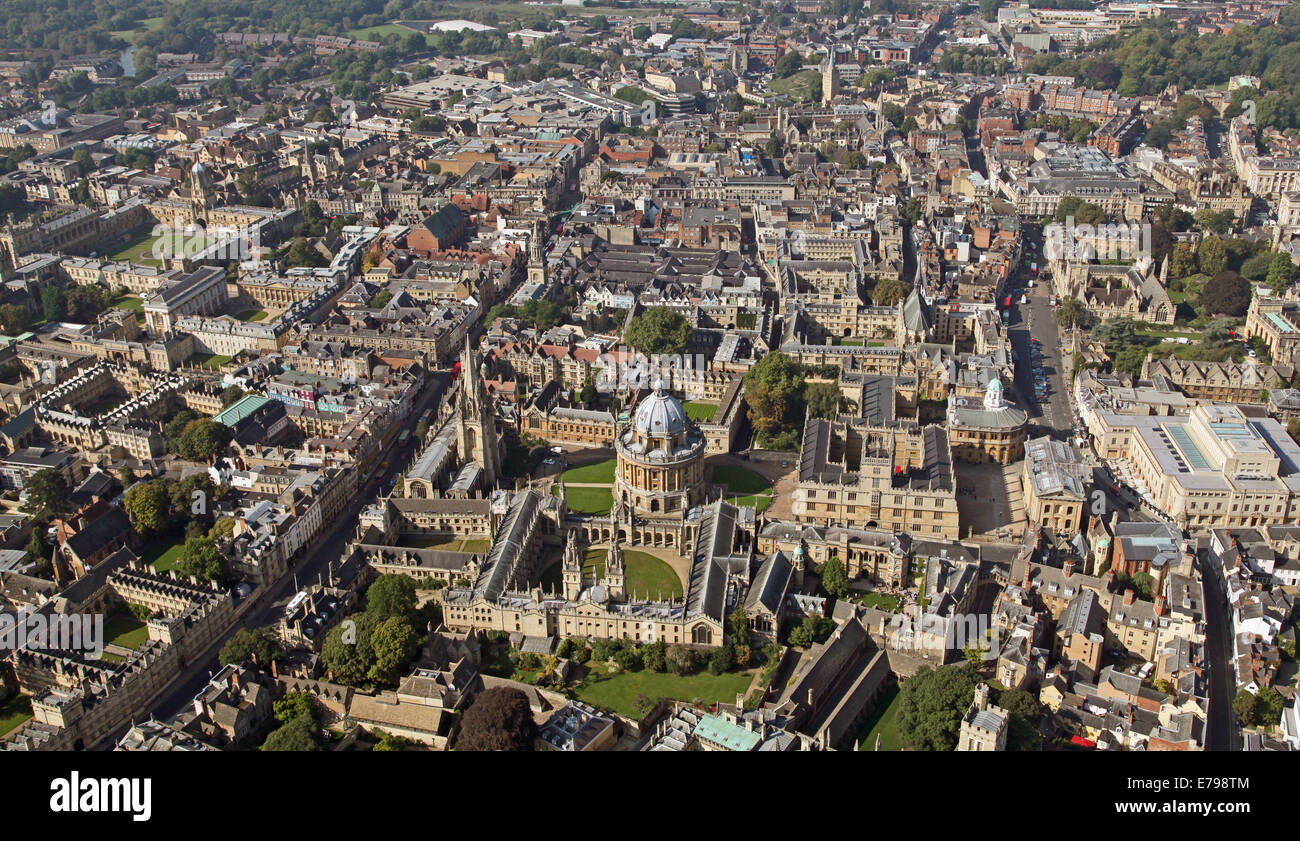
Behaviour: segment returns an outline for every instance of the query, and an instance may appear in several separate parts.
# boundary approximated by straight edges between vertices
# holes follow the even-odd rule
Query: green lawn
[[[0,704],[0,736],[6,735],[19,727],[32,716],[31,701],[29,697],[21,694],[16,694],[8,700]]]
[[[718,465],[713,467],[712,480],[715,485],[726,485],[730,492],[739,494],[752,495],[770,493],[772,485],[766,478],[756,472],[746,468],[727,465]]]
[[[893,612],[897,612],[900,602],[899,597],[891,595],[872,592],[867,593],[860,597],[853,597],[850,599],[853,603],[867,607]]]
[[[166,572],[175,566],[181,555],[184,540],[178,540],[171,542],[162,540],[153,542],[141,555],[141,560],[147,564],[153,564],[155,570],[159,572]]]
[[[701,402],[685,402],[683,406],[688,416],[693,420],[697,422],[713,422],[718,408],[717,404]]]
[[[613,501],[612,489],[604,487],[566,487],[566,498],[568,508],[574,512],[597,515],[610,513]],[[559,485],[555,483],[552,487],[552,496],[559,496]]]
[[[128,38],[136,32],[142,30],[150,32],[155,31],[161,28],[164,22],[164,18],[160,16],[140,19],[133,29],[112,31],[110,35],[117,37]]]
[[[570,468],[562,473],[560,479],[566,483],[591,484],[610,484],[614,482],[616,467],[616,460],[612,458],[584,465]]]
[[[899,689],[897,684],[890,684],[882,689],[876,700],[875,708],[864,723],[861,732],[865,733],[859,743],[858,750],[874,751],[877,735],[881,736],[881,750],[902,750],[897,727],[897,716],[899,704]]]
[[[193,364],[206,369],[214,371],[219,371],[221,367],[230,361],[233,357],[225,355],[220,355],[204,353],[195,353],[188,361]]]
[[[249,309],[241,312],[235,315],[235,318],[241,321],[250,322],[260,321],[268,316],[267,310],[257,310]]]
[[[388,23],[371,27],[349,30],[345,32],[346,37],[358,40],[377,40],[385,36],[398,35],[405,36],[411,34],[414,30],[392,23]]]
[[[640,551],[625,549],[624,553],[627,570],[627,591],[658,598],[662,593],[663,597],[682,598],[683,587],[679,577],[672,567],[659,558]],[[604,547],[589,549],[586,554],[584,572],[586,576],[602,577],[608,550]],[[562,592],[562,562],[556,561],[542,573],[539,583],[547,591]]]
[[[119,646],[129,649],[134,649],[148,640],[147,626],[125,610],[119,610],[106,618],[104,630],[105,643]]]
[[[596,682],[585,681],[573,692],[578,699],[595,706],[635,719],[640,717],[636,709],[635,700],[638,695],[654,698],[667,698],[687,702],[700,701],[707,705],[719,703],[734,703],[737,694],[746,692],[752,680],[752,672],[735,672],[714,676],[705,671],[689,677],[683,677],[641,670],[609,676]]]
[[[152,256],[155,238],[150,231],[138,237],[121,249],[110,256],[110,260],[120,262],[129,262],[142,265],[161,266],[161,261]]]
[[[117,298],[112,302],[112,306],[119,309],[131,310],[135,312],[142,312],[143,304],[142,298],[131,295],[124,295]]]
[[[742,507],[755,507],[759,513],[763,512],[772,502],[772,498],[770,494],[765,494],[761,495],[741,496],[730,496],[726,499],[731,504]]]

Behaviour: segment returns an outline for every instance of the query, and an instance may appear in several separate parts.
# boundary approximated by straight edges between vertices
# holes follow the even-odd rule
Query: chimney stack
[[[1135,596],[1135,592],[1132,588],[1128,588],[1125,592],[1123,601],[1125,605],[1129,605],[1133,604]]]
[[[1157,595],[1154,601],[1155,607],[1155,611],[1158,616],[1162,616],[1166,615],[1168,611],[1167,604],[1167,598],[1163,595]]]
[[[1068,578],[1073,575],[1075,568],[1075,561],[1071,559],[1064,562],[1063,567],[1064,576]]]

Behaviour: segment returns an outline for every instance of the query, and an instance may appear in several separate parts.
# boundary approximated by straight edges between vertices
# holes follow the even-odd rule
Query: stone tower
[[[547,281],[547,270],[544,249],[546,234],[543,226],[540,220],[534,223],[532,235],[530,240],[527,273],[527,282],[545,285]]]
[[[207,168],[202,162],[198,162],[191,169],[190,190],[191,207],[195,222],[206,225],[208,214],[212,207],[213,201],[213,192],[211,176]]]
[[[583,557],[577,545],[576,532],[571,531],[566,542],[562,559],[562,575],[563,595],[566,600],[577,600],[581,594],[583,581]]]
[[[624,555],[620,545],[617,527],[613,535],[613,539],[606,558],[604,583],[612,601],[624,601],[626,597],[626,568]]]
[[[461,387],[457,397],[458,427],[458,451],[463,461],[473,461],[479,464],[484,472],[484,486],[492,489],[501,473],[501,458],[494,409],[484,383],[478,357],[467,336],[461,359]]]
[[[823,68],[822,77],[822,84],[821,101],[823,105],[829,105],[838,92],[840,80],[839,73],[836,63],[835,51],[833,47]]]

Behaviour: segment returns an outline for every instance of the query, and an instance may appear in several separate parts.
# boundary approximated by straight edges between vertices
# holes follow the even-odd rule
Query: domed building
[[[974,397],[949,396],[948,423],[950,441],[954,457],[970,463],[1010,464],[1023,458],[1028,426],[1028,412],[1006,402],[1001,381],[995,377],[989,381],[982,401]]]
[[[657,382],[653,393],[640,402],[630,423],[619,430],[615,439],[617,462],[614,493],[616,502],[641,515],[678,515],[705,500],[705,488],[703,459],[707,443],[698,427],[689,419],[681,403],[666,391],[662,382]]]

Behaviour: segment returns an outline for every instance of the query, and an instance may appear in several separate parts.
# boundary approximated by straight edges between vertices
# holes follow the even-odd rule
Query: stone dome
[[[656,437],[665,437],[680,434],[686,429],[687,416],[680,402],[665,391],[662,381],[657,381],[654,393],[642,401],[635,414],[634,425],[637,431],[644,435]]]

